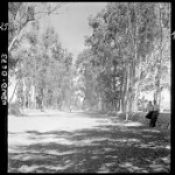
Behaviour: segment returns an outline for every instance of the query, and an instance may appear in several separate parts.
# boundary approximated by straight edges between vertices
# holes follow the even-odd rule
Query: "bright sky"
[[[72,3],[67,2],[60,10],[61,14],[57,15],[54,15],[50,16],[50,21],[46,20],[49,25],[53,25],[55,29],[59,36],[59,40],[61,41],[63,47],[68,49],[69,52],[73,53],[75,59],[79,52],[80,52],[85,48],[84,43],[84,36],[89,35],[90,35],[92,31],[90,27],[88,25],[88,17],[91,15],[95,16],[98,12],[99,12],[106,6],[106,2],[76,2]]]

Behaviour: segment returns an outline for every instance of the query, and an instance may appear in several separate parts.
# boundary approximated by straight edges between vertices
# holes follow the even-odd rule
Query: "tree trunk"
[[[131,102],[130,105],[130,112],[133,112],[134,110],[134,108],[136,108],[135,104],[137,103],[135,97],[135,90],[136,92],[135,88],[135,84],[136,86],[135,81],[135,61],[136,63],[135,59],[137,58],[137,54],[135,52],[134,58],[131,65],[131,78],[130,91],[130,95],[129,93]]]
[[[36,57],[34,57],[35,66],[34,79],[34,106],[35,104],[34,108],[36,109]]]
[[[139,16],[140,18],[140,12],[137,14],[137,10],[135,9],[137,15],[136,17],[136,25],[134,39],[133,43],[134,45],[133,44],[134,48],[134,55],[132,63],[132,85],[130,86],[134,87],[132,89],[132,96],[133,100],[132,107],[132,111],[137,111],[138,109],[138,83],[136,81],[136,64],[138,60],[138,43],[139,45],[138,41],[139,33],[138,35],[139,31],[139,26],[140,22],[138,21],[138,17],[140,20]],[[140,59],[139,62],[140,64]]]
[[[98,104],[98,110],[101,111],[102,111],[102,99],[99,95]]]
[[[126,84],[123,84],[122,92],[121,93],[120,106],[120,111],[122,112],[126,112],[126,106],[125,102],[126,90]]]
[[[11,103],[14,97],[16,89],[17,89],[18,84],[20,80],[18,80],[15,85],[12,95],[9,100],[9,105]]]
[[[140,94],[140,77],[142,69],[141,68],[141,59],[140,57],[139,62],[138,75],[136,76],[137,80],[137,82],[135,82],[135,93],[134,102],[134,106],[133,111],[136,112],[138,111],[138,102]]]
[[[13,39],[10,43],[8,47],[8,52],[10,52],[13,46],[16,41],[20,40],[23,34],[25,27],[30,21],[26,21],[26,22],[20,30],[19,32]]]
[[[130,103],[132,103],[131,98],[131,92],[132,94],[131,87],[131,69],[132,71],[131,66],[129,63],[127,71],[127,81],[126,86],[127,84],[126,89],[126,94],[125,98],[126,102],[126,120],[128,120],[129,115],[131,111],[132,104]]]
[[[138,78],[138,82],[136,84],[135,98],[134,103],[134,108],[135,106],[134,111],[135,112],[139,111],[138,110],[138,102],[140,94],[140,77],[142,69],[141,68],[141,59],[139,62]]]
[[[161,91],[160,87],[161,88],[160,86],[161,72],[162,56],[162,47],[163,35],[163,31],[162,18],[161,5],[160,3],[159,10],[159,17],[160,33],[160,58],[158,58],[157,63],[156,69],[157,67],[157,69],[155,77],[155,92],[154,101],[155,99],[157,103],[160,107],[161,99]]]
[[[133,8],[128,2],[128,12],[127,16],[128,20],[129,37],[131,38],[133,50],[132,58],[130,67],[129,82],[130,80],[129,87],[126,87],[128,92],[128,88],[130,89],[130,95],[128,107],[129,107],[129,112],[132,112],[133,110],[137,110],[137,98],[135,98],[136,91],[135,82],[135,65],[137,61],[138,57],[138,37],[140,36],[138,36],[140,15],[140,11],[138,12],[136,7],[134,6],[137,4],[133,3]],[[129,13],[130,10],[133,10],[135,14],[135,18],[134,25],[131,19],[131,15]]]
[[[120,97],[117,101],[117,111],[120,111]]]
[[[120,101],[120,111],[122,112],[126,112],[126,106],[125,101],[126,95],[127,81],[127,75],[126,71],[127,73],[126,67],[126,65],[123,72],[123,75],[121,83],[121,89],[120,94],[121,92],[120,98],[121,96]]]
[[[134,9],[131,8],[134,8],[130,5],[133,5],[128,3],[128,12],[127,16],[128,20],[128,26],[129,36],[132,42],[131,44],[133,48],[134,52],[134,54],[132,54],[131,63],[129,63],[128,68],[127,85],[127,98],[126,115],[126,120],[127,120],[129,115],[132,111],[132,101],[131,97],[132,98],[134,83],[134,79],[135,67],[134,62],[135,64],[135,47],[136,49],[135,41],[134,28],[134,27],[131,20],[131,14],[130,16],[129,12]]]
[[[30,105],[29,102],[30,104],[29,95],[28,93],[27,98],[28,103],[26,104],[28,104],[27,108],[29,109]]]
[[[34,109],[36,109],[36,85],[34,85]]]
[[[41,91],[41,111],[45,110],[44,109],[44,102],[43,104],[44,100],[44,96],[43,89]]]

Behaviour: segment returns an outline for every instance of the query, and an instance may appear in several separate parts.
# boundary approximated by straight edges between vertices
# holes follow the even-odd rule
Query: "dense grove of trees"
[[[54,29],[50,27],[45,29],[43,33],[39,33],[40,27],[38,22],[35,18],[37,14],[33,5],[21,9],[22,3],[9,3],[9,21],[11,25],[9,32],[9,80],[13,74],[17,80],[17,84],[14,91],[17,95],[17,100],[22,107],[33,108],[48,108],[52,107],[59,109],[67,107],[71,110],[71,105],[81,108],[86,109],[105,111],[120,111],[130,113],[138,110],[140,99],[140,92],[145,91],[154,91],[154,98],[160,106],[161,100],[161,92],[163,88],[170,88],[170,4],[166,3],[109,3],[96,17],[89,17],[89,25],[92,29],[92,34],[85,39],[86,49],[79,54],[74,65],[72,55],[62,47],[58,37]],[[52,9],[48,7],[50,14],[58,6]],[[21,15],[25,16],[25,19],[18,17]],[[15,18],[21,19],[20,24]],[[25,26],[32,21],[28,27]],[[29,28],[23,32],[24,28]]]
[[[115,110],[125,112],[138,111],[139,98],[140,92],[145,90],[154,91],[154,99],[160,104],[160,99],[161,90],[166,87],[170,87],[170,26],[170,7],[168,3],[108,3],[107,7],[96,16],[89,19],[89,24],[93,31],[91,36],[87,36],[86,41],[88,48],[79,55],[77,62],[77,66],[84,69],[83,70],[85,88],[84,92],[88,103],[93,97],[98,101],[100,110]]]
[[[19,49],[13,52],[13,55],[20,59],[17,64],[17,67],[21,67],[16,72],[17,79],[19,79],[18,83],[17,94],[17,99],[21,106],[26,107],[33,107],[38,108],[49,107],[53,107],[60,108],[64,103],[68,103],[69,100],[68,91],[70,91],[70,85],[71,81],[70,77],[72,69],[71,70],[72,60],[72,55],[62,48],[61,43],[57,40],[58,36],[52,28],[47,28],[45,32],[40,36],[37,33],[36,25],[35,27],[34,25],[32,33],[26,33],[26,37],[27,41],[24,41],[29,44],[28,48]],[[33,94],[33,98],[31,97]]]
[[[59,41],[58,37],[53,28],[49,27],[42,32],[40,32],[40,28],[39,21],[34,19],[34,15],[31,20],[25,19],[24,22],[19,24],[23,27],[21,28],[17,24],[17,28],[13,28],[17,22],[16,18],[10,18],[9,21],[11,25],[11,29],[9,31],[9,87],[11,82],[11,79],[14,75],[16,80],[16,85],[14,91],[17,97],[17,101],[22,107],[29,108],[37,108],[50,107],[61,108],[70,103],[70,92],[71,88],[72,60],[72,55],[65,49],[61,45]],[[23,10],[26,8],[32,8],[34,12],[34,6],[18,3],[9,3],[9,16],[23,13],[24,18],[25,17],[31,14]],[[14,93],[10,99],[10,103],[13,97]],[[33,22],[29,24],[30,20]],[[27,27],[24,26],[28,23]],[[26,31],[24,33],[22,29]]]

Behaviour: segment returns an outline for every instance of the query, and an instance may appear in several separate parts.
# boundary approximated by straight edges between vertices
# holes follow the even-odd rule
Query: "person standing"
[[[159,112],[159,107],[155,99],[154,102],[154,112],[152,114],[150,122],[150,127],[155,127],[156,126],[156,122],[158,118]]]
[[[151,101],[149,101],[147,105],[146,112],[147,110],[147,115],[145,116],[146,118],[151,120],[153,112],[154,112],[154,107]]]

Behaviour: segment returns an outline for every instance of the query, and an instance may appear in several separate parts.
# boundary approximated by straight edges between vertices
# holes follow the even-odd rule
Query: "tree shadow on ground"
[[[64,131],[51,131],[47,132],[27,131],[28,139],[36,142],[24,145],[9,146],[10,150],[8,156],[8,162],[9,172],[13,172],[52,173],[68,172],[75,173],[115,173],[113,172],[121,173],[125,173],[129,172],[134,173],[167,172],[170,172],[170,140],[168,132],[162,132],[156,129],[151,129],[141,125],[137,126],[129,125],[129,123],[118,120],[119,125],[114,125],[106,124],[98,126],[94,128],[77,130],[72,132]],[[47,139],[53,139],[48,141]]]

